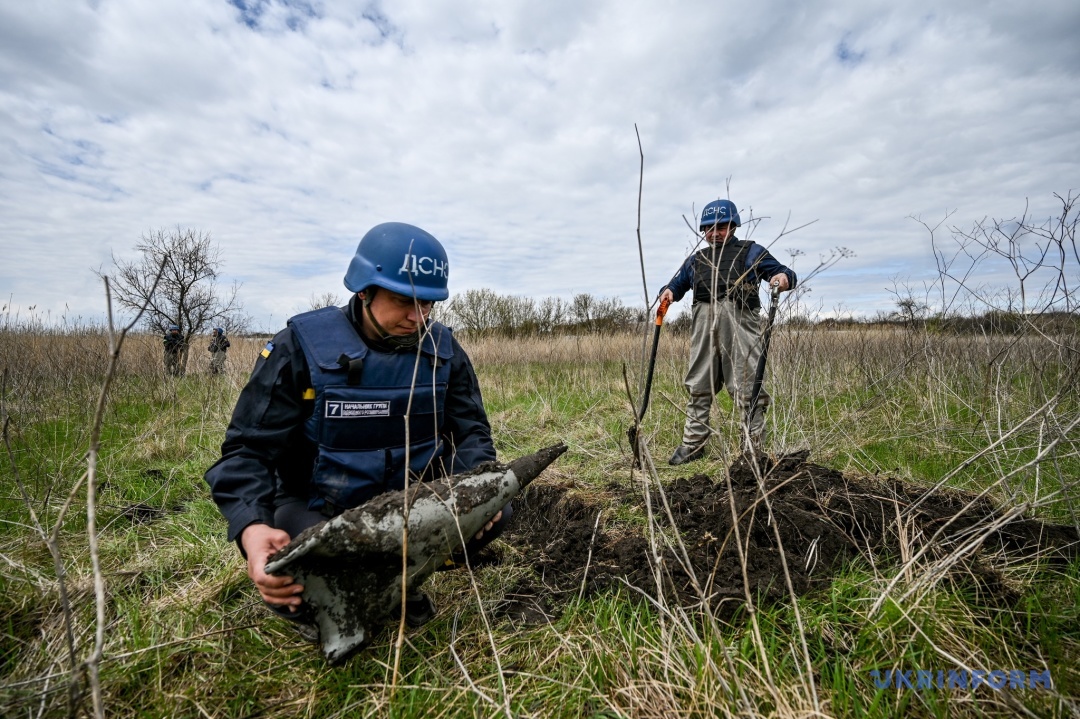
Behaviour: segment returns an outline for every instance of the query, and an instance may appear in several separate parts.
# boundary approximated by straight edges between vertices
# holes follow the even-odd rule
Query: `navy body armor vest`
[[[453,348],[450,328],[433,321],[421,341],[421,350],[389,353],[369,349],[342,308],[330,307],[292,317],[289,322],[308,362],[315,399],[314,411],[304,427],[306,437],[318,447],[311,479],[315,491],[308,507],[321,510],[327,505],[336,510],[352,508],[386,491],[404,488],[407,442],[410,482],[444,475],[441,459],[444,449],[441,436]],[[406,413],[409,419],[406,433]]]
[[[719,247],[711,246],[700,250],[695,256],[693,297],[694,303],[710,302],[714,299],[730,299],[740,308],[753,310],[760,309],[759,282],[753,272],[747,272],[746,259],[751,241],[729,240]]]

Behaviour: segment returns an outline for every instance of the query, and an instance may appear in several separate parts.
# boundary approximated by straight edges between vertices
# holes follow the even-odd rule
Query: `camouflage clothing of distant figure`
[[[223,328],[215,328],[208,350],[211,354],[210,369],[210,374],[219,374],[224,372],[227,351],[231,344],[225,335]]]
[[[183,375],[183,354],[185,347],[184,339],[177,327],[173,326],[166,333],[163,338],[164,369],[167,375],[179,377]]]

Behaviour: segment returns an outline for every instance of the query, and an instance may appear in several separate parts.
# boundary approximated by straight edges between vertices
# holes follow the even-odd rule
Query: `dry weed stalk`
[[[13,475],[23,500],[27,507],[34,530],[45,543],[52,559],[57,578],[57,585],[62,612],[64,632],[69,663],[68,676],[68,715],[73,716],[80,701],[81,693],[81,685],[73,626],[74,622],[71,609],[62,554],[59,546],[58,535],[66,504],[52,534],[46,532],[34,509],[32,500],[22,480],[9,437],[10,418],[6,408],[6,390],[8,383],[8,371],[5,367],[0,385],[0,412],[3,416],[2,436],[7,454],[11,463]],[[81,484],[81,479],[76,485],[76,490]],[[47,693],[47,685],[42,694]]]
[[[85,662],[90,678],[95,716],[99,719],[104,719],[104,709],[99,672],[99,667],[103,656],[105,619],[105,587],[101,567],[96,525],[97,477],[97,465],[106,404],[110,387],[115,376],[124,339],[139,320],[146,306],[142,306],[130,323],[117,334],[114,329],[111,296],[108,277],[103,277],[105,289],[108,323],[109,353],[109,364],[102,385],[91,426],[91,438],[87,461],[87,531],[92,569],[94,578],[94,589],[96,604],[96,627],[93,653]],[[163,262],[154,281],[155,286],[159,280],[164,267]]]
[[[400,594],[400,613],[394,646],[392,676],[387,689],[390,700],[395,696],[399,683],[401,657],[405,639],[408,565],[409,521],[411,502],[405,502],[402,525],[402,556]],[[502,669],[498,646],[482,602],[472,569],[467,563],[468,571],[494,661],[497,667],[502,703],[498,705],[508,718],[512,717],[510,699]],[[403,420],[405,429],[404,490],[407,498],[410,481],[411,453],[411,411],[419,377],[424,341],[416,345],[409,395]],[[450,650],[458,666],[473,692],[484,701],[494,703],[489,697],[476,686],[453,646],[452,641]],[[424,386],[434,396],[437,391],[437,381],[436,366],[432,363],[430,387]],[[464,537],[459,523],[457,530],[463,547],[468,538]],[[437,414],[433,419],[433,433],[439,433]],[[424,316],[422,309],[416,304],[415,311],[419,316]],[[408,276],[415,297],[416,290],[413,284],[413,276]],[[411,243],[407,252],[412,253]],[[455,615],[455,636],[457,616]]]
[[[112,299],[108,277],[103,276],[107,313],[108,360],[91,421],[85,471],[71,489],[55,520],[52,531],[47,533],[37,517],[30,496],[21,480],[7,435],[8,417],[4,410],[4,439],[18,485],[36,531],[44,540],[53,559],[57,577],[57,584],[70,665],[68,673],[68,708],[70,717],[75,715],[81,702],[81,686],[84,674],[90,685],[94,715],[100,719],[104,718],[104,706],[99,671],[103,656],[106,600],[104,579],[101,568],[96,522],[97,506],[97,470],[101,434],[108,395],[120,363],[120,354],[125,338],[140,318],[145,307],[138,312],[129,324],[117,334],[113,322]],[[67,512],[86,482],[87,537],[92,570],[95,607],[94,642],[90,655],[79,664],[78,660],[71,598],[68,591],[60,541],[60,534]],[[159,267],[155,282],[160,279],[161,271]]]

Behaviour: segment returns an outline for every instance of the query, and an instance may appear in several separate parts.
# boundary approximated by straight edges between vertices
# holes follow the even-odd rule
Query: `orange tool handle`
[[[660,302],[657,311],[655,323],[658,327],[661,325],[670,305],[670,300],[665,299]]]

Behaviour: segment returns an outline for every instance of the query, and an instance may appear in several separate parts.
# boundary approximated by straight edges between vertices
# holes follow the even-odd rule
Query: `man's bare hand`
[[[770,280],[770,287],[778,287],[782,291],[788,291],[790,285],[788,277],[785,273],[781,272],[774,276]]]
[[[486,531],[490,531],[497,522],[501,519],[502,515],[502,511],[500,510],[475,536],[475,540],[480,540],[483,536]]]
[[[276,529],[264,524],[251,524],[243,530],[240,539],[248,560],[248,575],[256,586],[263,600],[269,604],[286,607],[294,613],[302,602],[300,595],[304,586],[295,583],[292,577],[281,577],[270,575],[265,572],[265,566],[270,555],[286,546],[290,540],[290,536],[282,530]]]

